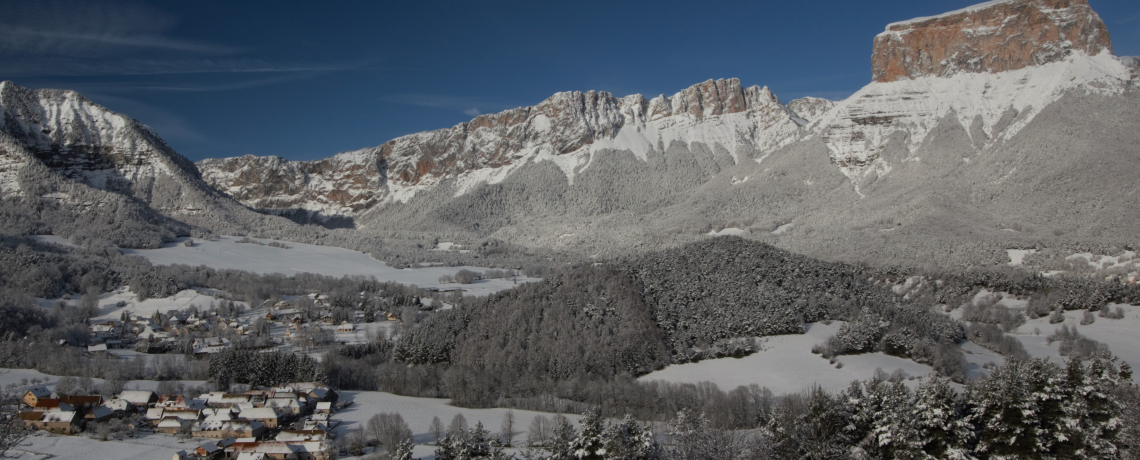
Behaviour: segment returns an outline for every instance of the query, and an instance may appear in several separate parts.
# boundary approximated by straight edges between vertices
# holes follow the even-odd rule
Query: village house
[[[233,438],[227,438],[216,441],[209,441],[198,446],[193,452],[198,456],[204,459],[215,459],[223,456],[226,448],[234,444],[236,440]]]
[[[247,420],[213,421],[207,420],[199,424],[192,432],[193,437],[215,438],[236,437],[249,437],[256,438],[261,436],[265,432],[265,428],[262,422]]]
[[[215,408],[227,408],[232,407],[241,403],[250,403],[250,396],[242,394],[232,394],[221,392],[211,392],[207,394],[206,402],[208,407]]]
[[[182,395],[161,395],[154,407],[173,408],[196,409],[200,410],[206,408],[206,401],[199,399],[189,399]]]
[[[105,322],[93,324],[89,328],[94,338],[98,340],[103,340],[117,338],[121,336],[123,331],[123,325],[116,321],[110,320]]]
[[[76,409],[68,404],[62,402],[58,399],[54,398],[42,398],[36,400],[36,405],[31,407],[32,411],[40,412],[55,411],[73,411]]]
[[[276,408],[280,413],[297,414],[305,412],[307,405],[307,401],[302,399],[294,394],[285,393],[280,396],[276,394],[266,400],[266,407]]]
[[[176,434],[186,426],[192,422],[183,420],[175,416],[168,416],[163,418],[157,423],[155,425],[155,431],[166,434]]]
[[[136,407],[130,402],[120,398],[116,398],[114,399],[107,400],[103,403],[103,407],[106,407],[114,412],[119,416],[136,411]]]
[[[275,460],[295,459],[300,460],[327,460],[331,458],[329,446],[322,442],[290,442],[268,441],[267,442],[237,443],[227,450],[239,455],[247,453],[254,454],[265,454],[265,458]]]
[[[322,441],[327,440],[327,433],[323,430],[282,430],[275,438],[276,441],[289,442]]]
[[[144,410],[149,408],[158,401],[158,397],[153,391],[145,390],[128,390],[120,393],[119,398],[128,402],[139,410]]]
[[[46,388],[41,386],[37,386],[26,391],[23,397],[23,402],[30,407],[35,407],[39,399],[46,398],[50,398],[51,392]]]
[[[75,430],[75,423],[78,421],[77,412],[71,411],[54,411],[40,412],[30,411],[20,413],[21,420],[24,421],[26,427],[39,430],[44,430],[61,434],[72,434]]]
[[[276,429],[278,426],[279,418],[279,414],[273,407],[262,407],[260,408],[255,408],[243,409],[238,415],[239,419],[250,420],[255,420],[264,424],[267,429]]]
[[[340,324],[337,328],[337,332],[355,332],[355,325],[346,321]]]
[[[76,408],[78,410],[87,410],[99,406],[104,403],[101,395],[61,395],[58,399],[62,402]]]
[[[102,422],[110,419],[116,417],[117,413],[109,408],[101,405],[93,408],[88,411],[84,417],[84,421],[89,421]],[[117,415],[121,416],[121,413]]]

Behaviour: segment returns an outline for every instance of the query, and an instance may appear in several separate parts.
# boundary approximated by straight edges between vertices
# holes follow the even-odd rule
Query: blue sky
[[[250,154],[310,160],[381,143],[404,134],[451,126],[477,115],[537,103],[559,90],[605,90],[620,96],[671,94],[706,79],[738,77],[746,85],[768,86],[784,101],[807,95],[841,99],[869,82],[872,38],[890,22],[962,8],[977,1],[914,0],[765,2],[761,1],[679,2],[656,1],[496,2],[274,2],[197,0],[188,2],[77,2],[0,0],[0,78],[30,87],[75,89],[100,103],[151,125],[178,151],[192,160]],[[1140,2],[1133,0],[1092,0],[1092,5],[1108,25],[1117,55],[1140,55]]]

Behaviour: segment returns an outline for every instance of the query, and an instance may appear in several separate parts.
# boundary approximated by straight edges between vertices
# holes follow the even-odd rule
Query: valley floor
[[[462,269],[483,273],[487,268],[466,266],[446,267],[435,266],[410,269],[393,268],[367,254],[347,249],[290,242],[282,242],[288,249],[253,243],[236,243],[242,238],[222,236],[215,240],[194,240],[191,248],[184,245],[184,238],[158,249],[124,249],[123,253],[143,257],[157,265],[183,264],[193,266],[204,265],[211,268],[244,270],[259,274],[278,273],[289,275],[301,273],[311,273],[329,276],[372,276],[381,282],[392,281],[407,285],[448,290],[459,289],[470,295],[481,296],[513,287],[518,283],[536,281],[532,278],[478,280],[471,284],[439,283],[440,276],[453,276]],[[273,240],[256,240],[266,244]]]

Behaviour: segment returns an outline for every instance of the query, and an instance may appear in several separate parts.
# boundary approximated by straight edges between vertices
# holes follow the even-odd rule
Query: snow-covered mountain
[[[873,82],[843,101],[811,127],[822,136],[835,163],[857,183],[868,176],[876,177],[888,173],[893,166],[880,156],[892,134],[904,133],[909,151],[914,151],[943,117],[953,117],[967,130],[975,147],[980,150],[1013,137],[1043,109],[1073,90],[1118,96],[1130,85],[1132,71],[1112,54],[1106,26],[1084,0],[1009,0],[985,3],[949,13],[890,24],[875,38],[872,65]]]
[[[524,165],[547,160],[557,165],[571,182],[575,175],[588,168],[595,155],[606,150],[628,150],[643,158],[653,148],[663,149],[674,141],[722,146],[739,162],[742,148],[770,151],[790,143],[799,133],[801,126],[828,108],[833,102],[813,97],[783,105],[767,87],[742,87],[737,79],[703,81],[676,94],[648,99],[638,94],[619,98],[605,92],[566,92],[556,94],[538,104],[480,116],[451,128],[403,136],[373,148],[339,154],[327,159],[303,162],[253,156],[204,160],[198,163],[206,181],[252,207],[271,209],[299,208],[328,215],[356,215],[382,202],[403,202],[448,180],[456,185],[456,195],[461,195],[479,184],[498,183]]]
[[[307,162],[253,156],[185,162],[146,127],[69,92],[24,89],[3,83],[4,127],[0,136],[0,195],[26,195],[28,170],[45,170],[76,183],[133,197],[171,217],[222,232],[280,227],[283,219],[252,213],[238,203],[266,212],[356,228],[356,233],[430,244],[434,240],[474,244],[495,239],[521,245],[600,255],[682,243],[714,234],[742,234],[816,257],[915,263],[1005,263],[1006,248],[1056,244],[1132,244],[1140,235],[1140,190],[1135,187],[1140,145],[1140,92],[1137,59],[1113,57],[1107,28],[1085,0],[999,0],[940,15],[891,24],[875,38],[871,83],[841,102],[808,97],[783,104],[767,87],[744,87],[735,79],[705,81],[670,96],[617,96],[597,91],[558,93],[536,105],[480,116],[450,128],[402,136],[374,147]],[[35,192],[67,200],[60,186]]]
[[[183,213],[201,211],[201,203],[195,203],[183,189],[192,187],[201,193],[210,193],[209,187],[200,180],[199,173],[194,164],[176,153],[150,128],[124,115],[113,112],[73,91],[49,90],[31,90],[7,81],[0,83],[0,106],[3,116],[3,127],[0,136],[0,192],[6,196],[21,196],[28,187],[19,178],[19,172],[32,163],[44,166],[62,176],[96,189],[125,193],[165,212]]]

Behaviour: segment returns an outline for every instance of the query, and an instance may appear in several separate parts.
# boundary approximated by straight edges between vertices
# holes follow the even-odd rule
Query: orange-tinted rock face
[[[1085,0],[1011,0],[1002,2],[993,2],[933,17],[916,19],[888,25],[887,30],[875,37],[872,61],[874,81],[883,82],[934,75],[945,76],[963,72],[998,72],[1058,61],[1076,51],[1095,56],[1103,51],[1111,51],[1111,42],[1106,26]]]

